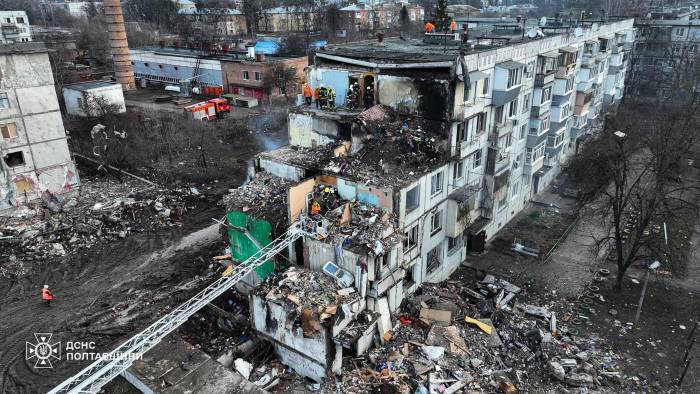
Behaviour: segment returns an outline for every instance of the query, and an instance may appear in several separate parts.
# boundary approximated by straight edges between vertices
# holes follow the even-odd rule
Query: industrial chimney
[[[123,90],[127,91],[135,89],[135,79],[130,57],[128,44],[120,0],[104,0],[103,4],[107,25],[111,50],[117,82],[121,83]]]

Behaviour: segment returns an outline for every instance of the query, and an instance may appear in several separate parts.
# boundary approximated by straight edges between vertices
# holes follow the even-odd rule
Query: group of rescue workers
[[[306,105],[311,105],[313,100],[317,109],[335,108],[336,93],[332,87],[327,88],[322,84],[314,89],[312,89],[311,85],[307,83],[304,85],[303,92],[304,98]]]
[[[313,192],[313,197],[310,203],[309,211],[312,217],[313,216],[324,213],[335,208],[339,199],[337,192],[334,187],[328,186],[318,185],[317,190]]]
[[[426,34],[427,33],[434,33],[436,28],[436,26],[430,22],[428,20],[424,26]],[[456,20],[453,19],[450,25],[450,29],[453,34],[457,31],[457,24]]]
[[[303,94],[305,103],[308,107],[314,103],[317,109],[334,109],[336,106],[336,91],[331,87],[327,88],[322,84],[313,89],[309,83],[306,83],[303,88]],[[356,81],[349,85],[346,97],[346,107],[350,109],[356,109],[360,108],[360,84]],[[365,109],[374,106],[374,91],[372,85],[367,85],[363,98]]]

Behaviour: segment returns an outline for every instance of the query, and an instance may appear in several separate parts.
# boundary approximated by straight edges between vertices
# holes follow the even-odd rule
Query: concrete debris
[[[62,257],[139,233],[166,227],[180,226],[186,211],[206,196],[192,194],[189,187],[163,189],[150,187],[144,188],[142,183],[129,179],[120,182],[101,178],[82,182],[79,196],[61,200],[47,192],[36,202],[31,202],[0,217],[0,278],[20,278],[31,273],[32,262],[44,260],[51,257]],[[169,210],[171,214],[162,216],[163,210]]]
[[[537,306],[531,297],[533,304],[517,305],[517,295],[523,293],[521,288],[503,279],[488,275],[484,280],[471,283],[451,281],[437,285],[423,284],[421,292],[405,299],[402,308],[397,311],[398,322],[383,345],[369,350],[364,357],[353,359],[351,367],[343,368],[343,376],[335,380],[330,379],[324,383],[323,392],[361,392],[366,385],[377,384],[393,392],[430,393],[463,392],[489,392],[512,393],[533,391],[567,392],[567,387],[584,387],[592,390],[601,385],[609,385],[620,380],[616,366],[620,356],[604,350],[605,346],[598,337],[587,338],[571,332],[567,322],[557,322],[554,310],[563,307],[573,311],[574,304]],[[510,309],[495,309],[497,300],[502,300],[506,294],[515,294],[509,301],[516,304]],[[390,363],[399,355],[402,363]],[[487,327],[491,329],[490,335],[485,335]],[[454,322],[451,316],[461,316]]]

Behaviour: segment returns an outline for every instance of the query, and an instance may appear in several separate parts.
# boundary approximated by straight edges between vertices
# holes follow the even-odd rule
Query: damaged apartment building
[[[54,196],[61,196],[75,192],[79,184],[78,174],[70,154],[56,94],[47,50],[43,43],[27,42],[0,46],[0,155],[3,159],[0,163],[0,209],[12,208],[42,197],[47,192]]]
[[[588,28],[564,28],[536,38],[511,40],[467,39],[462,35],[435,33],[418,40],[393,39],[325,46],[316,52],[314,63],[307,70],[307,81],[314,87],[332,87],[336,93],[335,108],[323,109],[304,105],[289,109],[289,145],[256,156],[251,181],[228,197],[228,222],[234,260],[244,261],[255,244],[265,244],[292,225],[305,232],[301,239],[289,245],[287,257],[278,263],[297,267],[266,280],[258,288],[248,287],[253,327],[274,344],[282,361],[304,375],[320,381],[328,372],[339,373],[341,355],[358,355],[391,336],[392,316],[406,296],[416,291],[422,283],[444,281],[471,253],[483,251],[485,243],[550,183],[579,142],[605,110],[615,106],[624,91],[624,54],[635,38],[631,19]],[[257,286],[272,269],[268,269],[251,283]]]

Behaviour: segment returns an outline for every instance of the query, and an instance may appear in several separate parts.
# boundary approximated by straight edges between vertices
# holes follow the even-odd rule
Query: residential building
[[[317,24],[319,20],[319,10],[311,7],[293,6],[284,7],[284,6],[272,8],[263,10],[258,23],[258,28],[260,32],[265,32],[269,33],[278,32],[305,32],[317,30],[319,27]]]
[[[88,11],[90,7],[95,6],[97,10],[101,10],[104,4],[100,1],[85,1],[63,0],[44,0],[41,4],[42,10],[48,15],[50,19],[54,12],[58,11],[61,12],[65,12],[74,17],[82,18],[88,16]]]
[[[222,74],[225,91],[231,93],[245,96],[254,97],[260,101],[267,101],[268,97],[263,90],[263,77],[266,73],[268,69],[276,63],[282,63],[286,66],[296,69],[299,75],[299,79],[303,80],[306,66],[308,66],[308,56],[296,57],[276,57],[259,54],[253,58],[239,59],[229,59],[221,61]],[[288,87],[287,94],[292,97],[301,90],[299,84]],[[281,92],[273,90],[272,95],[279,95]]]
[[[53,80],[47,49],[40,43],[31,42],[0,45],[0,158],[0,209],[15,207],[42,197],[46,193],[59,197],[69,195],[77,191],[79,184],[79,177],[69,151]]]
[[[624,90],[624,71],[620,60],[635,39],[632,19],[578,29],[564,28],[559,35],[482,43],[477,39],[464,42],[460,35],[442,33],[426,34],[419,40],[392,38],[380,42],[364,41],[325,46],[316,52],[313,64],[308,67],[307,80],[313,86],[331,87],[337,94],[334,111],[304,105],[289,110],[288,128],[290,145],[257,156],[253,171],[261,189],[241,194],[271,202],[241,201],[229,215],[240,216],[233,228],[246,228],[249,223],[263,223],[268,235],[273,222],[285,226],[294,222],[307,232],[300,244],[289,248],[289,260],[313,272],[326,271],[328,261],[353,282],[341,316],[316,329],[325,331],[318,343],[305,343],[300,328],[283,329],[266,324],[263,311],[277,319],[285,319],[289,304],[274,294],[254,295],[250,302],[256,329],[274,343],[285,362],[302,374],[318,380],[322,374],[337,372],[337,362],[346,351],[357,356],[366,350],[373,331],[381,341],[392,327],[391,316],[406,295],[416,291],[422,283],[444,281],[464,260],[480,258],[476,252],[545,189],[603,112],[615,107]],[[252,220],[262,203],[265,221]],[[273,212],[284,213],[276,222]]]
[[[32,41],[31,29],[27,15],[25,11],[0,11],[0,44],[27,42]]]
[[[415,4],[389,3],[372,4],[362,3],[357,3],[346,6],[339,9],[341,16],[341,29],[346,31],[346,33],[351,35],[358,32],[395,28],[400,26],[401,7],[405,6],[408,13],[408,23],[422,24],[424,17],[424,10],[422,6]]]
[[[630,95],[642,98],[649,98],[664,102],[673,101],[691,95],[696,94],[700,85],[700,19],[684,19],[660,20],[638,20],[634,23],[637,30],[637,37],[634,47],[629,56],[624,59],[630,63],[630,73],[627,84]]]
[[[126,109],[123,92],[121,84],[107,81],[87,81],[66,85],[63,89],[63,96],[67,114],[76,116],[87,117],[96,117],[103,116],[110,113],[125,113]]]
[[[193,29],[204,37],[214,36],[216,38],[223,38],[240,36],[247,33],[247,21],[245,16],[240,10],[229,8],[205,8],[201,9],[191,8],[182,8],[179,13],[186,16]]]

